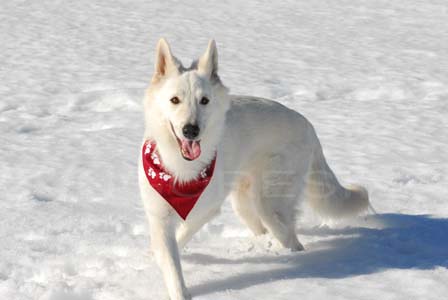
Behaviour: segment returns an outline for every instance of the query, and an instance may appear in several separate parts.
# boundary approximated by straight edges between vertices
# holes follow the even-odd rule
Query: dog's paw
[[[299,242],[297,238],[294,238],[289,241],[289,245],[286,247],[288,248],[293,252],[304,251],[305,249],[303,245]]]
[[[294,252],[303,251],[305,250],[304,246],[300,243],[298,243],[298,244],[291,247],[290,248],[291,251]]]
[[[182,300],[191,300],[192,298],[191,294],[189,293],[187,289],[184,289],[183,292],[183,296]]]
[[[192,296],[188,293],[184,295],[179,298],[180,297],[176,298],[169,298],[169,296],[167,300],[191,300],[192,298]]]
[[[177,296],[168,297],[167,300],[191,300],[192,298],[191,294],[189,293],[187,289],[183,289],[182,294],[176,295]]]

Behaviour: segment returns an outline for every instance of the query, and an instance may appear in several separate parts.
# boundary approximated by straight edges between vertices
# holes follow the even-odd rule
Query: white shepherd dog
[[[163,38],[158,42],[154,76],[144,98],[145,128],[143,149],[139,165],[139,184],[146,213],[149,221],[152,250],[163,273],[165,283],[171,300],[191,299],[183,279],[179,251],[202,226],[218,213],[225,198],[231,194],[233,208],[241,219],[255,235],[270,233],[285,247],[297,252],[304,249],[296,236],[295,227],[296,208],[302,197],[323,218],[338,218],[357,215],[369,207],[368,192],[361,186],[342,187],[325,161],[320,143],[310,122],[300,114],[276,102],[252,97],[230,95],[218,76],[218,56],[215,41],[210,41],[206,52],[187,69],[172,54],[169,46]]]

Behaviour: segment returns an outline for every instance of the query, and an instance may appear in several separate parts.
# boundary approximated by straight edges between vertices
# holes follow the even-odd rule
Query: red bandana
[[[172,175],[167,172],[164,168],[161,160],[155,150],[156,146],[156,143],[151,141],[146,141],[143,146],[142,155],[143,167],[148,181],[153,188],[174,208],[181,218],[185,220],[188,215],[209,183],[213,174],[216,160],[216,156],[210,164],[206,168],[202,170],[197,178],[186,183],[180,183],[176,182]]]

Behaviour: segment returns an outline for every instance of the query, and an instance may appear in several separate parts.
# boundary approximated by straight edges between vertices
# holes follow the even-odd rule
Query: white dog
[[[325,161],[320,143],[312,126],[302,115],[276,102],[244,96],[230,96],[226,87],[222,84],[218,75],[218,56],[215,42],[211,41],[202,57],[186,69],[173,55],[166,41],[162,39],[158,42],[154,76],[144,98],[145,128],[144,140],[139,166],[139,183],[143,202],[149,222],[152,248],[157,262],[161,268],[169,295],[172,300],[190,299],[182,274],[179,251],[203,225],[218,213],[225,198],[231,194],[234,210],[255,235],[270,233],[285,247],[295,251],[304,250],[295,233],[295,217],[299,199],[304,198],[323,218],[337,218],[355,215],[366,210],[369,204],[367,191],[361,186],[342,187]]]

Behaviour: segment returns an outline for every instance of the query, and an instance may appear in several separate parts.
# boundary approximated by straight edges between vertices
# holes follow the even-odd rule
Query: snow
[[[282,249],[268,235],[254,239],[234,215],[227,200],[219,216],[198,233],[182,254],[186,281],[196,299],[445,299],[448,293],[448,211],[447,207],[448,183],[448,57],[448,4],[444,0],[350,1],[223,1],[212,4],[206,1],[31,1],[15,0],[2,3],[0,11],[0,144],[0,237],[0,299],[72,300],[163,299],[166,295],[161,276],[149,251],[148,230],[137,188],[136,164],[143,132],[142,95],[151,77],[155,45],[160,36],[166,37],[177,55],[186,63],[200,55],[211,37],[217,40],[220,59],[220,73],[224,83],[236,94],[247,94],[273,98],[303,113],[315,126],[330,164],[343,183],[355,182],[367,185],[377,214],[330,226],[320,226],[321,221],[306,208],[298,226],[299,238],[306,248],[306,252],[292,253]]]

